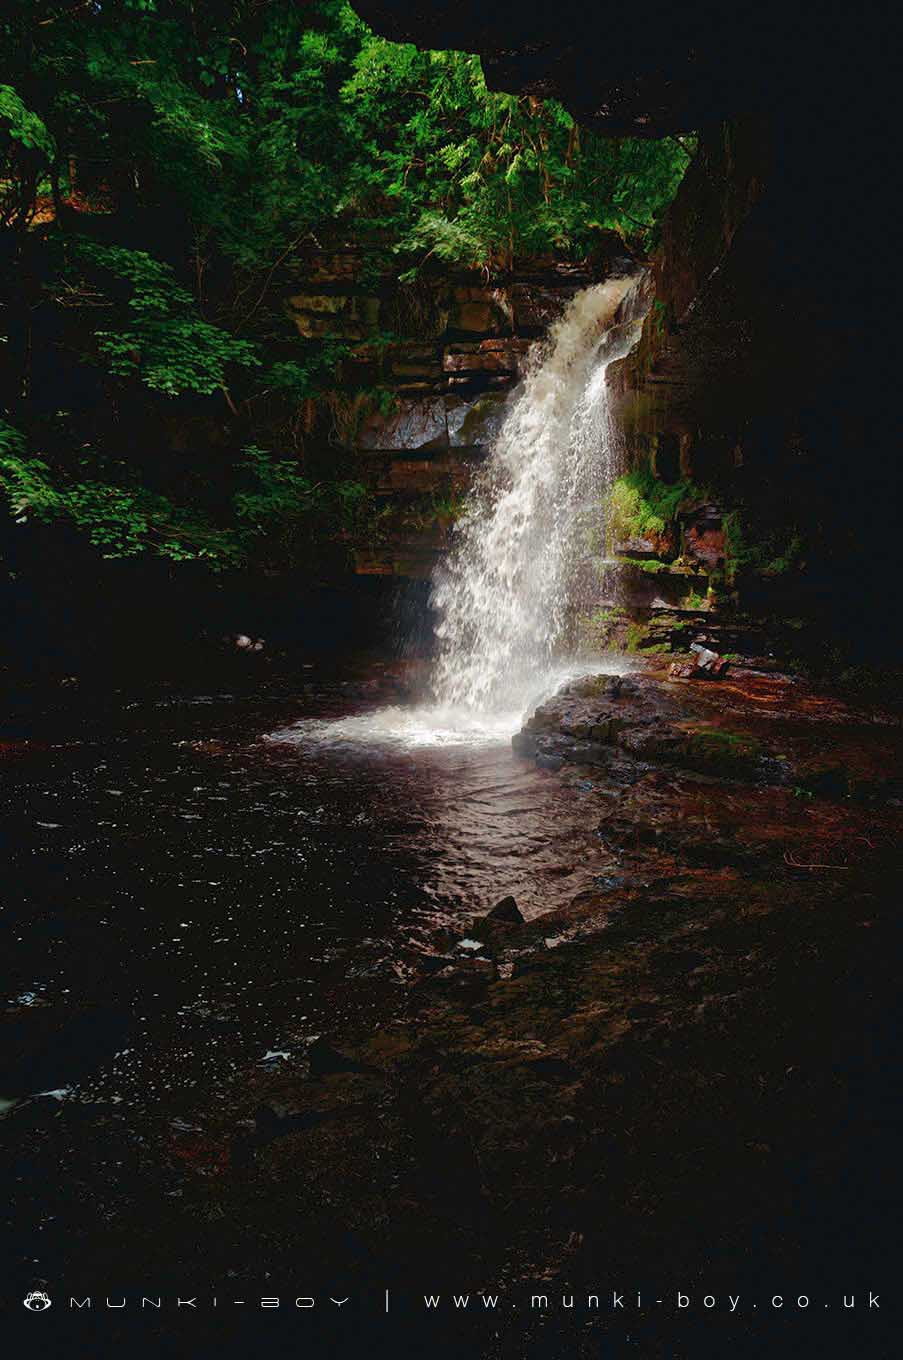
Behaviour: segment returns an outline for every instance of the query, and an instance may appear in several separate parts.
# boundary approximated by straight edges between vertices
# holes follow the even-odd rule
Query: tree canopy
[[[428,268],[462,266],[504,271],[518,255],[547,252],[582,259],[605,230],[615,230],[637,249],[648,249],[688,161],[686,149],[674,140],[615,141],[587,134],[558,103],[487,91],[479,59],[466,53],[425,51],[377,38],[343,0],[8,0],[0,24],[0,222],[4,271],[1,327],[7,359],[0,395],[0,479],[14,519],[68,520],[109,556],[149,552],[221,566],[243,562],[277,540],[289,556],[312,549],[325,537],[353,536],[366,513],[366,495],[350,456],[333,456],[324,469],[299,437],[298,409],[335,385],[348,344],[334,337],[301,338],[286,313],[285,296],[297,283],[303,248],[355,241],[373,273],[409,280]]]

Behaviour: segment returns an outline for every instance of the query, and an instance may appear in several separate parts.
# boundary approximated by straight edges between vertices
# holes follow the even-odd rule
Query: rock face
[[[540,768],[559,770],[568,764],[603,769],[609,777],[629,785],[653,762],[720,776],[739,776],[769,783],[787,783],[793,768],[787,763],[768,759],[757,740],[712,720],[712,715],[688,712],[685,693],[649,675],[625,676],[588,676],[569,683],[536,710],[511,741],[516,754],[534,759]]]
[[[804,150],[799,126],[789,133],[777,118],[758,117],[702,129],[698,151],[665,222],[662,245],[653,267],[656,296],[637,349],[609,372],[630,467],[650,469],[664,487],[688,483],[698,499],[683,504],[674,523],[680,538],[678,567],[692,562],[721,593],[717,606],[729,617],[740,607],[766,618],[794,615],[822,636],[826,627],[849,636],[862,603],[868,608],[888,565],[888,530],[864,540],[855,526],[878,521],[885,513],[872,498],[885,473],[874,466],[867,490],[851,465],[851,451],[880,441],[879,401],[868,409],[857,395],[867,380],[856,329],[873,324],[846,243],[836,241],[834,221],[821,240],[819,226],[828,210],[821,185],[798,173]],[[832,285],[847,273],[845,288],[857,296],[857,315],[838,313]],[[831,177],[817,140],[804,152]],[[824,611],[827,594],[832,596],[831,616]]]
[[[353,250],[306,261],[305,266],[318,291],[288,299],[289,312],[304,335],[320,334],[320,324],[350,325],[347,337],[361,340],[383,328],[403,337],[386,347],[360,345],[348,365],[349,388],[382,391],[384,400],[348,413],[340,431],[341,442],[358,456],[357,469],[386,509],[388,529],[379,545],[356,552],[356,570],[362,574],[428,577],[445,548],[454,513],[499,426],[508,395],[522,374],[533,342],[541,339],[575,294],[592,283],[635,269],[618,238],[610,237],[591,262],[576,264],[548,257],[517,261],[513,270],[488,282],[480,272],[435,273],[408,287],[387,279],[380,298],[357,292],[366,273],[362,257]]]
[[[752,395],[752,385],[766,377],[752,350],[757,330],[768,329],[773,348],[788,342],[775,326],[778,279],[770,276],[774,253],[755,226],[756,205],[768,199],[774,164],[775,124],[764,118],[734,124],[722,123],[702,130],[699,149],[665,221],[661,248],[653,264],[656,299],[637,350],[613,368],[613,387],[624,396],[622,416],[629,430],[650,435],[671,434],[678,467],[660,470],[666,476],[688,466],[688,436],[697,444],[700,424],[710,439],[720,425],[725,436],[742,426]],[[777,365],[768,364],[768,379],[776,375]]]
[[[686,662],[675,662],[669,669],[669,677],[677,679],[715,678],[724,674],[730,663],[718,654],[699,643],[690,643],[690,660]]]
[[[513,896],[507,896],[499,901],[487,915],[487,920],[514,924],[522,924],[524,919]]]
[[[884,167],[897,163],[897,82],[891,66],[895,44],[889,9],[870,5],[854,20],[841,8],[781,5],[771,0],[749,12],[690,1],[677,7],[656,2],[635,12],[607,4],[495,9],[471,2],[423,7],[406,0],[360,0],[361,15],[388,37],[479,52],[492,87],[559,98],[582,122],[618,136],[698,133],[698,151],[667,217],[655,269],[655,298],[639,348],[611,373],[628,436],[628,461],[651,467],[668,485],[685,476],[709,493],[705,522],[687,528],[684,541],[708,576],[730,552],[727,519],[747,540],[733,558],[743,576],[742,604],[759,615],[801,617],[819,642],[828,631],[846,651],[863,631],[872,639],[872,655],[896,661],[900,649],[880,619],[899,539],[894,461],[880,456],[896,423],[892,395],[898,384],[894,324],[899,286],[867,224],[886,220]],[[654,597],[672,607],[673,586]]]

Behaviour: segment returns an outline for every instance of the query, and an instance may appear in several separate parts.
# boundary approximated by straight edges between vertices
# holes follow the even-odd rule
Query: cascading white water
[[[606,363],[625,353],[635,339],[639,322],[628,315],[626,324],[611,327],[619,305],[638,280],[628,277],[590,287],[576,296],[535,357],[521,389],[514,398],[470,496],[451,551],[435,576],[432,599],[438,615],[439,651],[433,678],[434,697],[442,710],[484,714],[521,709],[545,688],[569,615],[575,569],[579,560],[586,511],[593,506],[598,520],[600,503],[614,474],[615,440],[605,380]]]
[[[470,496],[448,557],[435,576],[432,599],[438,614],[438,653],[432,676],[433,703],[424,706],[392,707],[331,722],[299,724],[296,733],[315,735],[318,741],[393,743],[405,747],[494,743],[511,738],[529,705],[537,703],[576,668],[557,656],[573,606],[576,569],[585,553],[581,536],[589,525],[599,526],[605,494],[616,470],[616,442],[605,379],[606,364],[626,353],[636,340],[648,298],[642,273],[590,287],[576,296],[544,345],[538,346],[520,390],[510,398],[503,422]]]

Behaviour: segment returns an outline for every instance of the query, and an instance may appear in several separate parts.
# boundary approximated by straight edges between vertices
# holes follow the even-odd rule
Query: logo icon
[[[28,1293],[23,1301],[25,1307],[31,1311],[45,1311],[51,1307],[51,1300],[45,1292],[39,1291],[33,1291]]]

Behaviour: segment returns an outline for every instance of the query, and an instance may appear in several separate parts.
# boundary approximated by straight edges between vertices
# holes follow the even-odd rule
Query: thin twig
[[[785,863],[792,867],[810,870],[842,870],[847,871],[854,867],[850,865],[836,865],[820,863],[805,863],[798,860],[793,856],[792,852],[785,851],[783,856]]]

